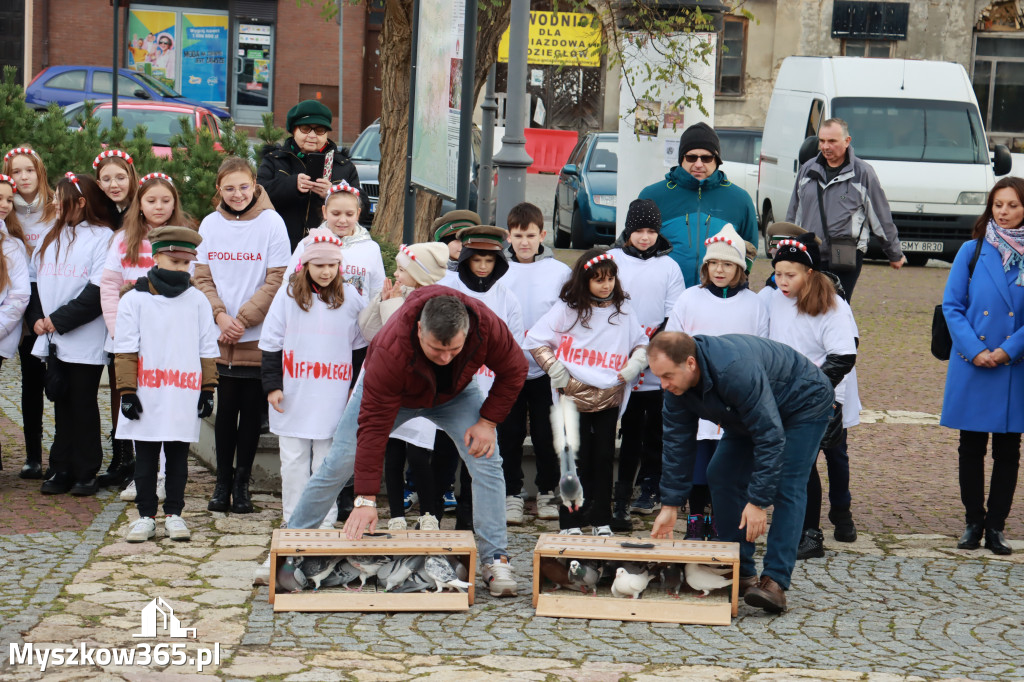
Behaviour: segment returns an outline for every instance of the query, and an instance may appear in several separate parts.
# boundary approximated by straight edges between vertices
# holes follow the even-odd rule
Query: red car
[[[117,113],[131,137],[137,125],[141,124],[147,127],[147,136],[153,146],[154,154],[162,158],[171,158],[170,139],[180,132],[179,118],[185,116],[191,119],[193,127],[197,130],[204,128],[210,131],[214,141],[214,147],[219,151],[224,151],[219,141],[221,134],[218,119],[211,111],[204,107],[177,103],[136,101],[119,101]],[[100,120],[100,129],[104,130],[109,127],[111,119],[111,102],[102,102],[94,107],[93,114]]]

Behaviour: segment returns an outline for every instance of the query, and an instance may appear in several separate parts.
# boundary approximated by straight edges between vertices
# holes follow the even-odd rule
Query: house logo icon
[[[135,638],[157,638],[159,629],[171,638],[196,638],[196,628],[185,628],[181,627],[179,619],[173,615],[173,608],[160,597],[154,599],[142,609],[141,614],[142,632],[131,635]]]

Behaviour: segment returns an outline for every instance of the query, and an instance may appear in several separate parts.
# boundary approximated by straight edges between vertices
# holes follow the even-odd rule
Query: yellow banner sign
[[[597,15],[587,13],[531,11],[530,16],[529,38],[527,59],[529,64],[540,65],[558,65],[596,67],[600,66],[600,48],[602,40],[602,26]],[[508,63],[509,47],[509,31],[507,28],[499,45],[498,62]]]

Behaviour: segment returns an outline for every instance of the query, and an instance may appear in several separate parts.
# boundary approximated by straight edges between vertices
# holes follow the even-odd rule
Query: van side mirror
[[[818,140],[817,136],[808,136],[803,142],[800,147],[798,155],[798,161],[800,167],[815,156],[818,152]]]
[[[1005,145],[994,145],[994,152],[993,167],[995,177],[1007,175],[1011,171],[1013,163],[1012,157],[1010,151]]]
[[[133,93],[133,96],[140,99],[150,99],[151,97],[147,91],[142,88],[136,88]]]

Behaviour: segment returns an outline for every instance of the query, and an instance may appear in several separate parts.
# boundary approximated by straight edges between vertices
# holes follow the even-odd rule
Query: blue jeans
[[[770,577],[784,589],[789,588],[804,520],[808,476],[818,453],[820,442],[828,423],[828,413],[819,418],[785,425],[785,443],[775,497],[772,501],[773,509],[761,574]],[[718,534],[722,541],[740,542],[741,564],[740,576],[757,576],[753,557],[755,546],[746,540],[746,531],[738,528],[743,510],[748,501],[747,490],[755,464],[752,439],[745,435],[732,435],[726,431],[707,469]]]
[[[501,459],[496,443],[494,454],[489,458],[476,458],[469,454],[464,442],[465,431],[478,421],[484,396],[472,381],[462,392],[446,403],[428,408],[400,408],[393,429],[415,417],[426,417],[451,436],[472,478],[474,505],[474,527],[481,543],[481,555],[488,562],[494,555],[507,555],[507,532],[505,520],[505,485]],[[309,481],[289,520],[289,528],[317,528],[335,501],[340,490],[354,473],[357,425],[363,391],[363,381],[359,378],[336,430],[330,452],[321,466]],[[374,454],[383,459],[384,451]],[[390,494],[401,494],[400,490]]]

